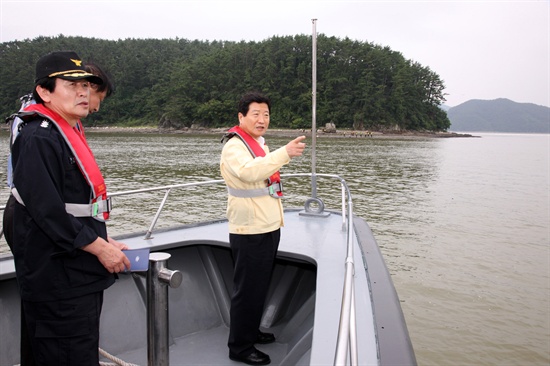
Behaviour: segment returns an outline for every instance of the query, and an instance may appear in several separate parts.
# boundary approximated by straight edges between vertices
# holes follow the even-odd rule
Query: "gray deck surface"
[[[273,364],[295,364],[328,365],[334,362],[344,279],[346,252],[346,233],[343,227],[341,215],[333,213],[325,218],[311,217],[300,215],[298,210],[290,210],[285,213],[285,226],[282,230],[279,257],[298,262],[306,261],[317,266],[313,333],[303,335],[297,340],[293,338],[295,324],[287,319],[276,319],[270,324],[270,313],[282,306],[274,289],[268,301],[262,324],[263,330],[275,333],[278,342],[268,345],[258,345],[257,348],[269,354]],[[239,364],[229,360],[227,347],[228,327],[229,295],[214,305],[207,294],[196,304],[177,305],[182,301],[179,297],[191,291],[197,298],[197,284],[185,281],[179,289],[170,289],[170,332],[173,342],[170,346],[170,365],[222,365]],[[150,247],[156,251],[171,252],[171,248],[201,244],[210,244],[228,249],[227,222],[222,221],[208,225],[155,233],[151,239],[144,240],[140,237],[127,237],[122,240],[132,248]],[[357,308],[359,356],[360,364],[378,364],[370,295],[361,252],[356,245],[354,255],[356,269],[356,300]],[[129,352],[121,352],[115,355],[129,362],[145,366],[147,358],[146,351],[145,324],[134,331],[143,334],[140,341],[129,341],[125,349],[134,349]],[[111,300],[111,292],[118,292],[117,288],[130,280],[123,278],[106,292],[104,309],[112,306],[133,308],[127,322],[146,316],[144,305],[132,300],[120,303],[121,299]],[[210,308],[209,313],[221,313],[217,320],[196,320],[205,323],[199,324],[196,332],[179,336],[176,328],[189,326],[180,318],[194,315],[186,312],[194,308]],[[290,348],[300,347],[299,342],[308,342],[308,338],[312,350],[299,358],[284,359]],[[196,261],[190,258],[188,264],[174,252],[174,259],[168,260],[168,268],[181,270],[185,273]],[[115,338],[124,337],[125,331],[111,329],[122,320],[107,318],[108,310],[103,311],[106,319],[102,319],[102,328],[109,328],[108,332],[119,333]],[[110,346],[118,348],[110,336],[102,334],[102,346],[108,352]],[[281,270],[280,282],[284,283],[288,272]],[[225,278],[218,282],[231,281]]]
[[[261,326],[264,331],[275,333],[278,342],[268,345],[258,345],[257,348],[269,354],[273,365],[328,365],[334,362],[343,288],[347,248],[341,215],[333,213],[324,218],[300,215],[300,210],[286,210],[285,215],[285,226],[282,230],[279,254]],[[225,365],[240,364],[229,360],[227,346],[232,268],[232,261],[229,248],[227,222],[221,221],[208,224],[156,232],[151,239],[144,240],[142,235],[119,238],[132,248],[148,247],[155,251],[169,252],[172,256],[168,261],[168,268],[181,271],[183,275],[182,285],[176,289],[169,288],[170,346],[170,365]],[[144,278],[133,275],[121,275],[116,284],[106,290],[101,322],[100,348],[126,361],[143,366],[147,365],[146,304],[144,298]],[[360,245],[355,245],[354,253],[355,271],[355,299],[357,311],[357,335],[360,365],[378,365],[379,359],[370,290]],[[0,365],[13,365],[18,358],[19,330],[19,305],[12,265],[9,261],[0,262],[0,279],[2,330],[0,346]],[[361,242],[374,240],[369,232],[361,237]]]

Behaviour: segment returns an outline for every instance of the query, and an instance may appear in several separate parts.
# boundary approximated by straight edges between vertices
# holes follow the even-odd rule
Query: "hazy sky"
[[[312,17],[317,19],[317,32],[326,35],[376,43],[402,53],[404,57],[418,62],[440,75],[446,85],[447,105],[455,106],[471,99],[486,99],[507,98],[514,101],[550,106],[550,0],[492,1],[488,0],[432,1],[406,0],[363,1],[335,0],[331,1],[281,0],[172,1],[82,0],[50,1],[41,0],[0,0],[0,42],[55,35],[94,37],[104,39],[147,38],[176,38],[207,40],[260,41],[276,35],[281,36],[312,33]]]

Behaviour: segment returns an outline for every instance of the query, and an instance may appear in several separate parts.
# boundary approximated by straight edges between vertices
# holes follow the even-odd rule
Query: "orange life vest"
[[[222,141],[226,141],[235,136],[238,136],[243,142],[250,152],[254,158],[259,157],[264,157],[266,154],[264,150],[260,145],[256,139],[255,139],[237,125],[228,130],[224,137]],[[275,198],[279,198],[283,196],[282,185],[279,170],[272,175],[268,178],[266,183],[268,189],[267,194],[268,194]],[[241,197],[249,197],[258,196],[255,194],[253,195],[241,195]]]
[[[91,188],[92,192],[92,196],[90,200],[90,204],[84,204],[66,203],[67,211],[75,216],[90,216],[100,221],[104,221],[109,218],[110,206],[110,201],[107,196],[107,191],[104,179],[93,154],[86,141],[81,123],[78,120],[77,127],[73,127],[58,114],[47,108],[42,104],[34,104],[25,108],[18,116],[23,117],[35,115],[46,118],[56,126],[74,155],[81,172]]]

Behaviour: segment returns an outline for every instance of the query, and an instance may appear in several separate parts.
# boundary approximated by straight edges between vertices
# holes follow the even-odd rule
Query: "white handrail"
[[[353,241],[353,232],[352,228],[353,220],[353,206],[351,193],[344,179],[337,175],[327,174],[299,173],[292,174],[282,174],[280,178],[311,177],[318,177],[333,178],[340,181],[342,188],[342,209],[343,225],[346,226],[347,238],[347,253],[345,263],[345,278],[343,286],[343,291],[338,335],[334,361],[334,365],[346,365],[348,353],[350,356],[350,365],[358,365],[357,337],[356,333],[355,318],[354,271],[355,271]],[[173,189],[194,187],[203,185],[220,184],[224,182],[223,180],[212,180],[210,181],[180,184],[144,189],[120,192],[110,194],[111,197],[148,192],[165,190],[165,195],[146,234],[145,239],[150,238],[158,219],[167,200],[169,194]],[[347,199],[347,214],[345,211]]]
[[[351,193],[344,179],[337,175],[327,174],[315,174],[316,177],[333,178],[340,181],[342,188],[342,208],[343,226],[345,223],[347,235],[347,253],[345,263],[345,278],[343,286],[343,292],[338,335],[334,361],[334,365],[346,365],[348,353],[350,356],[350,361],[351,365],[358,365],[357,339],[355,321],[354,268],[353,237],[353,207]],[[144,239],[149,239],[153,231],[167,200],[169,195],[174,189],[185,188],[207,185],[222,184],[225,180],[211,180],[199,182],[186,183],[140,189],[109,193],[109,197],[124,196],[148,192],[165,191],[165,194],[158,208]],[[295,173],[293,174],[282,174],[280,178],[312,177],[313,173]],[[345,211],[347,199],[347,214]],[[5,208],[0,206],[0,210]]]

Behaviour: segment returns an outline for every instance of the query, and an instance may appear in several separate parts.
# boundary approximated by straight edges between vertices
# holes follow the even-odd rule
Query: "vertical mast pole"
[[[316,172],[316,129],[316,105],[317,63],[317,42],[316,23],[317,19],[312,19],[312,86],[312,154],[312,161],[311,165],[312,171],[312,197],[317,199]]]

